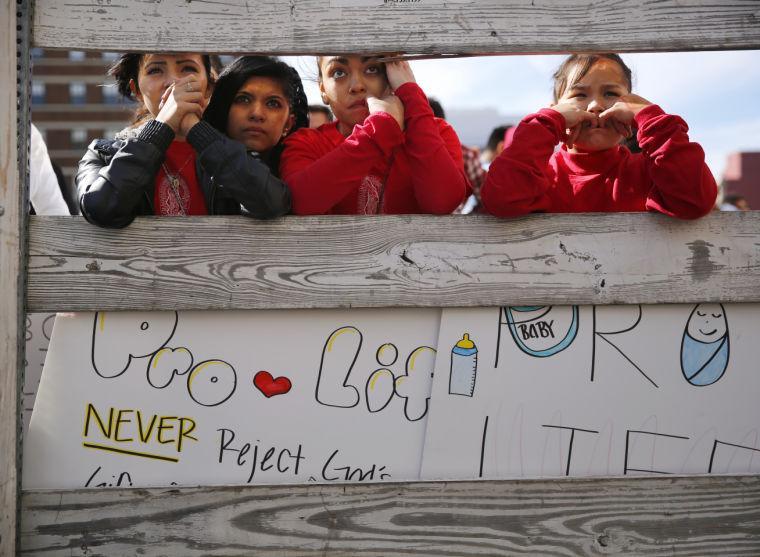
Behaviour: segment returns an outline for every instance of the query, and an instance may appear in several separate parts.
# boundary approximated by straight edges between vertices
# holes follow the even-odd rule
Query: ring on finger
[[[192,83],[188,82],[187,84],[186,82],[186,91],[189,92],[193,92],[193,87]]]

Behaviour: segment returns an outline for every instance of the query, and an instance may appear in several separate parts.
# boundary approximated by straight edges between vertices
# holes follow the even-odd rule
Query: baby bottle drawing
[[[463,338],[459,340],[453,348],[451,354],[451,359],[449,392],[450,394],[467,396],[472,397],[474,392],[477,370],[477,348],[475,344],[469,337],[469,333],[464,333]]]

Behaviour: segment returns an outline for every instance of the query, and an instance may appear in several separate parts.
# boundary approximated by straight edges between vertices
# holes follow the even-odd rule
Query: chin
[[[615,138],[593,138],[587,141],[578,141],[574,144],[574,148],[579,151],[588,152],[596,152],[610,149],[616,146],[620,143],[620,136],[616,136]]]

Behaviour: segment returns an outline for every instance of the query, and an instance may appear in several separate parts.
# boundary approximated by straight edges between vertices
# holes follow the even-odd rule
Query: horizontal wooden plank
[[[239,217],[140,218],[124,230],[97,229],[79,217],[32,217],[30,225],[28,307],[30,311],[300,308],[412,306],[442,307],[538,304],[631,304],[705,302],[760,302],[760,212],[715,213],[697,221],[682,221],[655,214],[534,215],[510,220],[481,216],[290,217],[268,222]]]
[[[758,555],[760,551],[760,476],[622,478],[622,479],[462,482],[359,485],[314,485],[300,486],[26,492],[22,495],[21,552],[52,556],[91,555],[176,555],[337,556],[556,555]]]
[[[213,1],[165,0],[114,2],[71,0],[37,0],[34,15],[34,41],[37,46],[69,49],[232,52],[261,52],[285,54],[393,52],[434,53],[552,53],[572,51],[658,51],[760,48],[760,7],[756,0],[711,1],[707,0],[675,0],[615,2],[580,0],[526,2],[522,0],[417,0],[413,2],[377,0],[220,0]]]

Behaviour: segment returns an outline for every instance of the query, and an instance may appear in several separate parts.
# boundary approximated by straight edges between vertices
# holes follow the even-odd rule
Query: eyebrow
[[[163,60],[155,60],[147,63],[146,66],[155,65],[167,65],[167,62]],[[197,65],[196,61],[192,59],[185,59],[181,60],[177,60],[176,63],[178,65],[189,63],[191,63],[195,65]]]
[[[328,58],[327,64],[338,63],[348,65],[349,62],[347,57],[339,56]],[[360,59],[361,63],[365,63],[371,60],[374,60],[378,58],[378,56],[361,56]]]
[[[618,83],[612,82],[608,82],[610,83],[605,83],[601,84],[601,87],[605,88],[618,87],[623,87],[623,85]],[[572,85],[568,88],[571,90],[575,89],[579,89],[584,90],[589,89],[589,86],[585,85],[577,84]]]
[[[273,98],[282,99],[287,101],[287,97],[283,94],[277,93],[264,94],[264,98],[269,99]],[[241,88],[235,95],[240,95],[255,96],[254,92],[251,92],[244,88]]]

